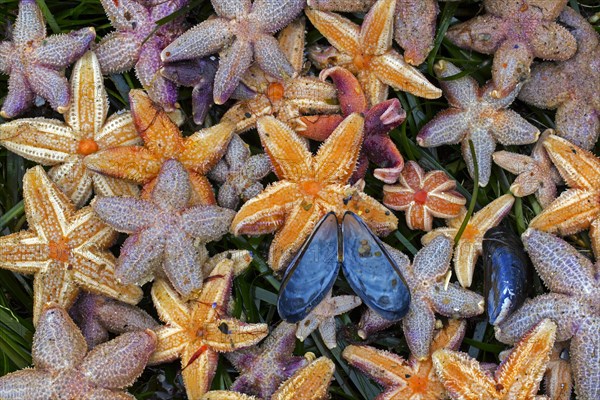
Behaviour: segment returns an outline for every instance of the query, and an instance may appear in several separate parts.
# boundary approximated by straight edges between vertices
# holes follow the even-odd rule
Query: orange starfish
[[[444,349],[436,351],[432,356],[434,367],[438,376],[452,399],[459,400],[509,400],[513,399],[526,400],[534,400],[539,388],[539,384],[544,375],[555,339],[556,331],[556,324],[547,318],[537,325],[525,335],[510,354],[501,364],[493,376],[482,369],[478,362],[464,353]]]
[[[244,234],[258,235],[277,231],[270,248],[269,261],[272,268],[276,271],[282,270],[310,234],[316,223],[330,210],[341,216],[348,210],[358,213],[373,231],[380,235],[386,235],[397,228],[397,219],[388,209],[360,190],[347,184],[356,166],[362,140],[364,120],[357,114],[352,114],[342,122],[322,145],[315,157],[311,154],[306,144],[290,127],[270,116],[260,118],[257,127],[263,146],[270,157],[275,173],[281,180],[267,187],[264,191],[244,204],[233,220],[231,229],[235,235]]]
[[[114,275],[115,258],[108,250],[116,240],[117,234],[113,229],[104,224],[89,206],[78,210],[56,184],[51,181],[41,166],[37,166],[27,171],[23,179],[23,195],[29,230],[15,233],[0,238],[0,268],[24,274],[34,274],[33,321],[36,323],[46,303],[54,303],[67,310],[74,302],[80,289],[114,298],[134,305],[142,298],[142,292],[137,286],[120,284]]]
[[[189,204],[215,204],[214,192],[210,183],[204,175],[212,169],[225,153],[235,127],[233,123],[227,121],[199,131],[188,137],[183,137],[179,129],[160,106],[152,102],[146,93],[140,90],[131,90],[130,95],[131,110],[136,128],[144,142],[144,146],[126,146],[104,150],[86,157],[85,163],[89,169],[118,178],[130,180],[144,185],[142,196],[147,197],[154,185],[162,165],[166,160],[173,159],[180,161],[188,171],[193,190]]]
[[[441,97],[442,91],[431,84],[419,70],[407,64],[402,56],[392,48],[394,13],[396,5],[396,0],[378,0],[366,15],[362,26],[359,26],[338,14],[306,8],[305,12],[312,23],[329,41],[334,47],[324,49],[317,47],[309,50],[309,57],[322,69],[336,65],[342,66],[348,69],[357,76],[367,96],[371,106],[386,100],[388,96],[388,85],[395,89],[409,92],[416,96],[432,99]]]
[[[256,344],[268,334],[268,326],[264,324],[246,324],[227,315],[234,274],[234,261],[225,258],[215,268],[206,280],[197,299],[185,302],[165,280],[157,280],[152,287],[152,298],[159,317],[167,324],[156,330],[158,341],[157,347],[149,362],[155,364],[181,359],[183,380],[189,400],[198,399],[209,390],[218,365],[218,353],[233,351]]]

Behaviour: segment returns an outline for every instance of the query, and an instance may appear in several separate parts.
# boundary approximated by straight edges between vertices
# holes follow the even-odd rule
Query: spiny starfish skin
[[[160,106],[155,103],[141,90],[131,90],[130,95],[131,110],[136,129],[144,142],[144,146],[123,146],[100,151],[85,158],[85,165],[93,171],[118,178],[136,182],[144,185],[142,197],[148,198],[156,182],[156,178],[163,164],[171,158],[180,161],[188,172],[193,190],[189,205],[204,204],[215,204],[213,188],[208,180],[204,175],[213,168],[226,152],[227,146],[233,134],[234,125],[226,121],[199,131],[188,137],[183,137],[179,129]]]
[[[66,34],[47,36],[43,15],[35,0],[20,0],[19,5],[19,13],[12,31],[12,40],[0,42],[0,73],[9,75],[8,86],[8,94],[4,100],[0,114],[4,118],[12,118],[22,113],[34,104],[35,96],[39,96],[47,100],[51,107],[61,113],[67,111],[71,97],[68,83],[64,75],[64,69],[84,54],[95,37],[95,30],[91,28],[85,28]]]
[[[263,191],[263,185],[259,182],[273,170],[268,156],[264,154],[251,155],[249,147],[238,135],[234,135],[229,145],[225,156],[208,175],[208,177],[220,183],[217,200],[220,206],[236,210],[241,200],[245,202],[256,196]]]
[[[196,249],[211,241],[220,239],[226,232],[235,213],[231,210],[212,205],[187,206],[191,192],[191,187],[188,176],[182,164],[174,160],[169,160],[164,163],[148,200],[122,197],[105,197],[95,199],[92,206],[101,219],[118,231],[131,234],[122,246],[116,273],[121,282],[134,283],[140,285],[153,279],[156,274],[164,273],[176,290],[184,297],[190,297],[202,287],[203,277],[199,261],[204,252]]]
[[[465,289],[455,283],[449,283],[448,271],[450,267],[453,243],[448,237],[440,236],[430,242],[418,252],[411,266],[409,258],[397,249],[387,246],[388,251],[398,266],[411,292],[411,302],[408,313],[402,320],[403,331],[409,348],[413,356],[418,360],[424,360],[429,357],[436,323],[435,313],[452,318],[471,318],[484,312],[484,298],[478,294]],[[364,338],[374,332],[391,326],[394,322],[383,319],[368,309],[359,322],[359,335]]]
[[[522,145],[535,142],[540,134],[539,130],[514,111],[508,108],[518,94],[519,86],[502,98],[495,98],[492,94],[495,89],[491,81],[480,88],[476,80],[469,76],[451,80],[443,79],[461,73],[461,70],[451,63],[443,60],[435,64],[434,69],[451,108],[441,111],[421,129],[417,137],[418,144],[423,147],[435,147],[445,144],[456,144],[460,142],[462,147],[462,154],[468,168],[469,174],[474,177],[474,161],[469,144],[470,139],[473,143],[479,171],[479,186],[484,187],[488,184],[491,174],[492,154],[498,141],[504,145]]]
[[[432,227],[433,217],[448,219],[457,217],[466,203],[466,199],[460,194],[454,190],[456,186],[456,182],[448,177],[445,172],[436,170],[425,173],[418,163],[410,160],[403,168],[398,185],[385,185],[383,203],[392,210],[405,211],[407,226],[411,229],[430,231]]]
[[[430,356],[421,361],[411,354],[408,361],[397,355],[384,350],[380,350],[369,346],[350,345],[345,348],[342,355],[350,364],[375,380],[384,387],[384,391],[375,398],[375,400],[437,400],[447,398],[445,389],[437,377]],[[432,352],[441,349],[457,350],[464,336],[467,322],[458,320],[450,320],[447,326],[436,332],[431,348]]]
[[[103,149],[140,144],[141,140],[134,126],[130,112],[117,113],[107,119],[108,107],[108,99],[97,58],[93,52],[89,51],[75,64],[71,78],[72,103],[65,113],[65,122],[44,118],[26,118],[16,120],[0,125],[0,144],[12,151],[26,158],[41,164],[54,166],[48,172],[50,177],[79,208],[86,204],[93,192],[103,196],[137,196],[139,191],[136,185],[91,171],[85,166],[84,161],[87,156]]]
[[[438,350],[432,355],[435,370],[451,398],[455,400],[478,400],[482,399],[497,400],[535,400],[539,385],[547,366],[556,335],[556,323],[546,319],[537,324],[523,336],[509,355],[500,365],[493,375],[485,371],[477,361],[464,353],[444,349]]]
[[[508,194],[505,194],[490,203],[479,211],[472,215],[455,247],[454,258],[454,269],[458,280],[463,287],[470,287],[472,280],[474,269],[478,258],[482,251],[482,241],[486,231],[491,228],[497,226],[510,211],[514,202],[514,197]],[[443,235],[453,240],[458,232],[466,215],[466,211],[463,208],[463,212],[457,217],[447,221],[448,227],[435,229],[422,237],[422,243],[425,245],[439,235]]]
[[[570,28],[570,32],[577,40],[578,49],[575,55],[568,60],[558,63],[543,63],[534,67],[530,78],[525,84],[519,94],[519,99],[541,108],[552,109],[558,109],[555,120],[557,134],[585,149],[592,149],[600,134],[600,37],[592,25],[587,22],[585,18],[567,6],[560,15],[559,20]]]
[[[36,399],[81,399],[134,400],[134,396],[125,392],[125,388],[132,385],[141,374],[150,356],[156,346],[156,335],[150,330],[126,333],[89,351],[83,336],[75,324],[63,309],[55,306],[50,306],[42,313],[33,339],[32,356],[34,367],[21,370],[4,376],[0,378],[0,398],[7,400]]]
[[[268,326],[264,324],[246,324],[227,315],[228,306],[231,296],[231,289],[234,276],[233,260],[222,260],[215,268],[207,279],[198,297],[186,303],[165,280],[159,280],[152,286],[152,298],[160,319],[167,324],[157,329],[158,345],[150,360],[151,365],[181,359],[183,380],[189,400],[199,400],[210,388],[218,362],[218,354],[222,352],[230,352],[256,344],[268,335]]]
[[[336,65],[345,67],[357,76],[366,94],[370,105],[378,104],[387,99],[388,93],[388,85],[395,89],[409,92],[414,95],[426,98],[437,98],[441,96],[441,91],[430,83],[419,71],[405,62],[403,57],[392,48],[393,13],[395,6],[396,0],[380,0],[368,11],[361,27],[338,14],[308,8],[305,12],[315,27],[326,37],[333,47],[326,48],[316,47],[309,50],[309,58],[322,69]]]
[[[234,391],[258,396],[263,399],[269,398],[285,380],[289,379],[296,371],[308,365],[310,361],[309,354],[305,357],[292,355],[296,342],[296,325],[282,321],[265,340],[261,345],[225,354],[226,357],[240,374],[229,388]]]
[[[517,175],[510,188],[511,192],[517,197],[522,197],[534,194],[543,208],[547,207],[556,197],[557,191],[557,185],[561,184],[562,180],[558,172],[553,166],[551,161],[546,151],[542,145],[548,136],[555,132],[551,130],[546,130],[540,137],[533,149],[530,157],[521,154],[504,151],[495,152],[493,155],[494,162],[502,168],[516,175]]]
[[[484,0],[484,5],[487,13],[451,27],[445,36],[457,46],[486,54],[494,54],[492,73],[495,88],[491,93],[492,97],[500,98],[510,96],[518,84],[528,79],[530,75],[530,67],[534,58],[540,58],[548,60],[565,61],[572,57],[578,48],[574,35],[555,21],[569,0],[518,0],[514,1],[498,0]]]
[[[159,73],[163,64],[160,58],[161,51],[183,32],[183,21],[181,16],[160,26],[156,25],[158,21],[178,11],[188,4],[189,0],[167,0],[159,2],[152,2],[128,0],[101,0],[102,5],[112,25],[116,30],[102,39],[95,49],[99,59],[103,74],[121,73],[135,67],[136,75],[152,100],[158,103],[167,111],[174,111],[177,106],[177,88],[174,83],[166,79]]]
[[[37,166],[27,171],[23,179],[23,196],[29,229],[5,236],[0,237],[0,268],[23,274],[34,274],[33,320],[36,324],[45,303],[51,302],[68,309],[75,301],[80,289],[114,298],[134,305],[142,298],[142,291],[134,285],[125,285],[118,282],[115,276],[115,258],[109,250],[116,240],[117,233],[101,221],[90,206],[77,210],[72,203],[49,178],[41,166]]]
[[[276,40],[272,35],[287,25],[298,16],[306,4],[306,0],[255,0],[252,5],[249,0],[210,0],[217,16],[201,23],[187,31],[162,51],[161,58],[164,63],[201,57],[220,52],[220,60],[214,83],[214,99],[216,104],[223,104],[231,95],[254,60],[263,71],[277,78],[293,77],[295,73]]]
[[[589,400],[600,398],[600,339],[598,335],[600,331],[600,280],[599,263],[594,264],[563,240],[545,232],[529,229],[522,236],[523,243],[538,273],[550,292],[529,300],[518,310],[496,328],[496,338],[505,343],[514,343],[524,332],[544,318],[551,318],[558,326],[557,341],[570,340],[570,350],[571,362],[578,399]]]
[[[356,166],[363,135],[363,118],[355,113],[344,120],[321,146],[315,156],[311,154],[306,143],[286,125],[270,116],[262,117],[256,125],[264,148],[271,160],[275,173],[281,180],[269,186],[260,194],[244,204],[233,220],[231,230],[235,235],[244,234],[256,235],[277,232],[270,248],[269,257],[269,265],[276,271],[281,271],[300,248],[318,221],[329,211],[333,211],[341,217],[347,209],[357,213],[376,234],[385,235],[397,228],[397,219],[389,210],[357,188],[346,185]]]

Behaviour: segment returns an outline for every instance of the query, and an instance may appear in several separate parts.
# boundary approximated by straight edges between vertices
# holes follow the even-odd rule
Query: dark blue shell
[[[320,303],[331,289],[339,272],[341,264],[338,257],[339,251],[339,226],[335,214],[331,212],[323,217],[298,253],[287,268],[280,290],[277,305],[279,314],[281,318],[291,323],[301,321]]]
[[[529,290],[531,269],[529,265],[529,261],[519,237],[508,227],[502,225],[486,231],[483,242],[483,260],[485,275],[486,308],[490,324],[495,325],[500,323],[522,305],[527,296]]]
[[[410,293],[398,267],[387,252],[381,242],[357,215],[349,211],[344,214],[342,225],[343,270],[349,284],[366,305],[385,319],[392,320],[398,320],[405,316],[409,309],[410,299]]]

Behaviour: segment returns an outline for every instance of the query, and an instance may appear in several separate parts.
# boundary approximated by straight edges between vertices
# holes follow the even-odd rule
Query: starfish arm
[[[492,155],[496,146],[496,142],[493,136],[486,130],[477,129],[477,130],[471,132],[466,138],[462,140],[461,145],[463,158],[466,162],[469,173],[472,177],[475,175],[474,156],[476,157],[478,165],[479,179],[479,186],[483,187],[487,186],[491,175],[492,161]],[[470,147],[469,140],[471,140],[475,151],[473,156]]]
[[[600,38],[594,28],[580,13],[569,7],[563,7],[559,17],[560,21],[569,26],[572,34],[577,40],[578,50],[578,55],[582,53],[589,53],[594,51],[600,43]]]
[[[39,400],[52,398],[53,392],[52,388],[53,380],[52,375],[48,373],[27,368],[0,377],[0,398],[7,399],[28,399]]]
[[[233,318],[217,318],[214,322],[209,324],[204,327],[204,335],[201,341],[217,352],[230,352],[257,344],[268,335],[268,324],[247,324]]]
[[[277,32],[292,22],[302,11],[306,4],[306,1],[302,0],[256,0],[252,6],[251,15],[260,25],[263,31],[270,33]]]
[[[446,36],[452,43],[462,48],[471,49],[484,54],[493,54],[502,44],[506,39],[511,27],[500,18],[489,14],[476,17],[466,22],[458,24],[453,26],[447,31]]]
[[[32,90],[23,71],[17,71],[13,69],[8,80],[8,92],[2,106],[0,114],[3,118],[12,118],[18,115],[34,104],[35,93]]]
[[[78,158],[73,162],[67,162],[53,167],[48,171],[48,175],[58,186],[73,202],[76,207],[83,207],[91,197],[93,189],[91,173]]]
[[[389,50],[392,44],[392,40],[394,25],[394,11],[396,7],[396,0],[382,0],[376,2],[365,16],[361,29],[359,39],[363,54],[372,55],[380,55]]]
[[[349,364],[359,369],[382,385],[387,386],[402,386],[407,385],[405,376],[412,376],[415,372],[403,358],[393,353],[368,346],[358,345],[349,345],[343,351],[342,356],[347,360]]]
[[[339,296],[333,297],[329,303],[332,308],[332,314],[337,316],[345,313],[350,311],[355,308],[363,304],[358,296],[348,295]]]
[[[569,91],[570,85],[568,75],[550,63],[538,65],[532,69],[531,76],[525,83],[519,93],[518,98],[527,103],[543,109],[555,109],[561,104],[569,98]]]
[[[251,152],[249,146],[243,141],[239,135],[233,135],[228,145],[227,151],[224,157],[224,159],[219,162],[225,162],[226,167],[228,165],[228,169],[235,170],[243,169],[245,165],[251,156]]]
[[[97,320],[109,331],[116,334],[120,334],[133,331],[139,331],[147,329],[157,329],[159,325],[148,313],[137,307],[123,302],[113,300],[107,301],[97,310]]]
[[[214,76],[211,80],[207,79],[202,81],[201,83],[194,86],[192,92],[192,100],[193,120],[196,125],[202,125],[213,103],[214,92],[213,92]],[[161,69],[162,75],[165,75],[164,71],[165,66]]]
[[[93,190],[97,195],[107,197],[111,196],[132,197],[139,197],[140,192],[137,185],[118,179],[96,173],[92,173]]]
[[[434,331],[436,318],[430,306],[426,300],[418,297],[415,292],[412,297],[408,314],[403,318],[402,323],[403,330],[407,343],[412,355],[419,360],[424,360],[428,358],[430,353],[430,347]]]
[[[259,94],[255,98],[238,102],[226,111],[221,121],[228,120],[236,125],[235,132],[240,134],[256,126],[258,118],[271,114],[273,110],[271,103],[266,95]]]
[[[454,283],[450,283],[446,285],[442,282],[434,284],[429,292],[429,298],[431,305],[436,312],[447,317],[456,318],[470,318],[482,314],[484,310],[484,298],[480,295],[474,292],[467,290],[460,286]]]
[[[359,70],[357,76],[358,80],[366,98],[367,104],[374,105],[379,104],[387,99],[389,94],[389,85],[383,82],[374,71],[368,70]],[[340,102],[343,104],[343,100]]]
[[[171,159],[164,162],[151,190],[150,194],[153,205],[157,205],[163,212],[176,213],[185,208],[190,198],[191,184],[184,166],[176,160]]]
[[[63,113],[67,110],[70,102],[70,92],[68,82],[64,75],[52,69],[37,65],[34,67],[30,67],[28,71],[28,78],[29,84],[33,92],[47,100],[51,107],[58,112]]]
[[[33,302],[33,319],[34,325],[37,325],[38,320],[42,314],[44,309],[48,303],[55,304],[65,309],[69,309],[74,302],[79,292],[79,289],[71,277],[71,273],[65,268],[54,261],[48,267],[46,271],[35,274],[33,287],[34,291]]]
[[[550,158],[569,187],[573,188],[590,189],[595,189],[600,188],[600,160],[589,151],[581,149],[564,139],[554,135],[550,135],[543,143],[546,150]]]
[[[253,180],[259,180],[264,178],[272,171],[272,167],[269,158],[266,154],[257,154],[250,157],[244,166],[246,169],[245,173],[247,177]]]
[[[217,265],[206,279],[204,285],[197,302],[191,306],[192,310],[191,321],[214,321],[219,318],[222,313],[228,309],[228,305],[230,300],[234,274],[233,268],[234,264],[232,260],[227,259],[220,262]]]
[[[510,211],[514,202],[514,197],[509,194],[505,194],[496,199],[479,211],[473,215],[469,224],[477,227],[483,236],[487,230],[498,225],[502,220]]]
[[[305,17],[300,16],[283,29],[279,34],[278,37],[279,46],[284,53],[286,58],[296,73],[300,73],[304,65],[305,37],[306,21]]]
[[[275,77],[281,79],[285,79],[294,76],[296,72],[287,59],[286,55],[280,47],[279,42],[272,36],[264,34],[259,37],[254,44],[254,58],[262,70]]]
[[[45,21],[41,10],[35,1],[27,0],[19,1],[19,11],[12,32],[12,38],[15,44],[19,46],[26,44],[29,41],[35,41],[44,39],[46,36],[46,30]]]
[[[154,204],[148,201],[135,198],[119,197],[98,197],[92,203],[92,207],[101,219],[118,231],[131,234],[147,227],[153,226],[156,222],[159,215],[158,207]]]
[[[466,199],[459,193],[451,189],[450,191],[438,193],[439,192],[431,192],[428,197],[427,204],[428,212],[432,214],[434,217],[448,219],[457,217],[466,203]],[[451,182],[453,187],[456,183]]]
[[[387,207],[394,210],[401,211],[405,211],[411,206],[414,201],[415,190],[398,185],[384,185],[384,190],[383,204]],[[408,218],[407,221],[408,224]]]
[[[212,185],[208,179],[208,178],[193,171],[189,173],[189,177],[192,187],[192,191],[190,200],[188,205],[215,205],[216,201]],[[142,197],[144,197],[144,193],[142,193]]]
[[[344,17],[338,14],[310,9],[306,9],[305,12],[310,21],[329,42],[337,49],[343,53],[353,56],[360,54],[360,27]]]
[[[600,259],[600,219],[597,218],[592,222],[590,227],[589,234],[592,249],[595,259]]]
[[[307,5],[312,8],[324,11],[354,12],[367,12],[370,8],[375,2],[375,0],[308,0]]]
[[[507,96],[517,87],[518,83],[526,80],[529,76],[530,67],[534,59],[534,55],[530,46],[526,43],[515,40],[505,40],[502,44],[496,51],[494,57],[492,67],[492,77],[496,89],[492,93],[492,97],[501,98]]]
[[[519,175],[531,169],[535,165],[536,161],[531,157],[527,156],[523,154],[513,153],[505,150],[493,153],[493,161],[499,166],[509,172],[515,175]],[[530,190],[532,191],[526,195],[533,193],[536,190]]]
[[[0,41],[0,72],[8,75],[11,70],[11,56],[15,51],[13,43],[9,41]]]
[[[95,247],[100,250],[106,250],[114,244],[118,235],[116,231],[102,221],[94,210],[90,207],[84,207],[76,212],[70,220],[68,228],[65,232],[65,237],[68,238],[70,246],[74,251],[85,245],[90,245]]]
[[[173,361],[180,357],[186,347],[190,342],[192,340],[189,333],[180,326],[163,325],[155,329],[155,332],[157,336],[157,345],[155,351],[151,356],[149,360],[149,365],[154,365]]]
[[[444,236],[438,236],[432,240],[418,252],[414,259],[412,270],[418,279],[427,280],[434,279],[446,273],[449,269],[453,248],[453,244],[451,240]]]
[[[575,55],[578,46],[575,37],[564,27],[555,22],[545,22],[544,24],[536,25],[533,32],[529,43],[535,57],[547,60],[566,61]]]
[[[575,386],[578,399],[589,400],[600,398],[600,338],[598,334],[600,331],[600,316],[586,318],[581,325],[571,341],[570,349],[571,359],[571,363],[575,380]]]
[[[204,395],[200,400],[258,400],[258,397],[248,395],[234,391],[218,390],[211,390]],[[233,390],[233,387],[229,388]]]
[[[230,19],[241,17],[247,14],[251,11],[251,0],[220,0],[218,1],[214,1],[213,7],[218,15]]]
[[[396,27],[394,36],[399,45],[404,49],[404,57],[407,62],[412,65],[419,65],[423,63],[429,53],[433,48],[433,43],[435,35],[436,19],[439,9],[437,2],[429,0],[419,2],[415,2],[408,0],[402,0],[398,2],[398,9],[395,22]]]
[[[163,229],[152,227],[153,228],[144,229],[139,232],[129,236],[125,241],[121,249],[116,269],[117,278],[123,283],[129,284],[133,283],[141,285],[152,280],[154,276],[155,269],[160,266],[164,252],[165,241]]]
[[[151,290],[152,300],[160,319],[171,326],[178,325],[176,326],[184,327],[189,324],[189,320],[190,310],[182,298],[166,280],[160,279],[154,282]],[[159,345],[161,341],[161,338],[159,334]]]
[[[235,125],[229,121],[225,121],[207,128],[203,129],[185,139],[183,152],[180,157],[180,161],[188,168],[199,174],[205,174],[213,168],[226,152],[231,139],[234,133]]]
[[[197,253],[193,243],[193,239],[189,236],[181,229],[173,229],[166,237],[165,253],[162,267],[168,279],[177,291],[185,297],[189,297],[198,292],[202,285],[203,281],[202,269],[197,265]]]
[[[135,32],[114,32],[107,35],[101,40],[94,50],[98,59],[103,74],[111,74],[124,72],[133,68],[139,57],[141,49],[141,43]]]
[[[154,36],[146,41],[142,47],[138,61],[135,66],[135,72],[142,86],[147,92],[149,97],[154,101],[163,107],[164,110],[168,112],[175,111],[177,104],[177,89],[176,85],[161,74],[160,70],[163,64],[160,58],[160,52],[164,45],[164,39]]]
[[[319,333],[325,345],[328,349],[332,349],[337,347],[336,333],[337,326],[336,328],[336,322],[334,317],[330,317],[322,321],[319,325]]]
[[[94,28],[90,27],[74,31],[67,34],[52,35],[44,39],[41,45],[34,50],[32,56],[39,65],[43,65],[49,68],[56,69],[65,68],[78,59],[85,53],[89,46],[96,36]]]
[[[480,89],[476,80],[472,77],[468,75],[455,79],[448,79],[463,72],[452,63],[442,60],[434,64],[434,71],[440,82],[440,85],[451,107],[462,109],[470,108],[468,107],[479,100],[480,94]]]
[[[194,347],[194,343],[190,343],[183,351],[181,357],[182,372],[183,380],[187,395],[189,399],[200,399],[210,388],[213,379],[215,375],[219,357],[217,352],[209,348],[203,349],[201,344],[196,342]]]
[[[85,164],[90,170],[117,178],[124,179],[142,184],[148,182],[158,175],[162,163],[151,151],[144,147],[140,146],[123,146],[100,151],[88,156],[84,159]]]
[[[512,110],[505,110],[498,113],[494,121],[494,127],[491,132],[496,139],[503,145],[520,145],[529,144],[537,141],[540,134],[539,129],[532,125],[517,113]]]
[[[49,246],[40,239],[35,233],[26,231],[20,231],[13,234],[2,236],[0,239],[0,268],[24,274],[33,274],[41,270],[46,270],[51,260],[48,252],[50,251]]]
[[[206,56],[217,52],[233,40],[233,33],[230,28],[227,20],[222,18],[213,18],[205,21],[188,30],[163,50],[161,54],[161,58],[163,62],[172,62]]]
[[[224,49],[220,54],[219,68],[216,73],[214,83],[214,98],[215,104],[223,104],[228,100],[240,83],[243,76],[251,66],[254,56],[253,45],[248,41],[237,38],[232,45]]]
[[[346,207],[343,208],[354,212],[362,217],[364,221],[375,234],[379,236],[385,236],[397,229],[398,219],[394,216],[392,212],[372,197],[360,191],[358,192],[354,192]]]
[[[320,357],[306,367],[299,370],[289,379],[285,381],[273,395],[270,400],[284,400],[297,398],[303,394],[311,394],[311,398],[317,399],[326,398],[331,379],[335,370],[335,363],[326,357]]]
[[[135,396],[125,392],[119,392],[108,389],[96,388],[86,393],[82,399],[83,400],[135,400]]]
[[[455,238],[458,228],[450,227],[445,227],[441,228],[437,228],[425,234],[421,239],[421,244],[426,245],[439,236],[444,236],[452,240]],[[462,223],[462,217],[460,221]],[[448,220],[451,221],[453,220]]]
[[[464,111],[459,109],[451,108],[439,112],[433,119],[423,126],[417,136],[417,143],[422,147],[436,147],[445,144],[455,144],[460,142],[465,136],[469,127],[469,122],[465,115]]]
[[[469,287],[471,286],[473,274],[477,260],[480,254],[481,250],[480,251],[481,244],[475,241],[462,239],[456,246],[454,257],[454,269],[458,280],[462,287]]]
[[[438,330],[432,342],[432,352],[437,351],[435,350],[446,348],[452,350],[457,350],[460,346],[463,340],[467,327],[467,321],[463,319],[458,320],[456,319],[450,319],[444,329]]]
[[[245,250],[230,250],[218,254],[212,257],[205,262],[202,267],[205,275],[209,275],[216,267],[221,261],[225,259],[229,259],[233,261],[234,276],[238,276],[247,269],[253,260],[252,255],[249,251]]]
[[[579,100],[569,100],[559,106],[555,117],[557,133],[574,144],[584,149],[589,149],[593,148],[600,134],[600,118],[593,104],[584,99]]]
[[[120,0],[116,2],[111,0],[100,0],[103,8],[112,25],[115,29],[125,31],[135,29],[136,26],[141,25],[145,25],[149,19],[149,13],[147,8],[142,5],[139,1],[129,0]]]
[[[303,343],[314,331],[318,329],[320,325],[323,321],[319,317],[315,315],[312,312],[298,324],[295,336]],[[334,344],[335,342],[335,334],[334,336]]]
[[[235,211],[217,206],[196,206],[185,210],[182,214],[182,229],[190,235],[200,240],[205,243],[211,241],[219,240],[228,230],[228,228],[235,215]]]

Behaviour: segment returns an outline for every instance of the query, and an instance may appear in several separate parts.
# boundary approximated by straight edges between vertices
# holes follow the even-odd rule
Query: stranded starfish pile
[[[592,152],[600,134],[600,35],[592,24],[567,0],[412,1],[408,0],[211,0],[212,9],[186,0],[97,0],[107,16],[97,41],[94,26],[48,36],[43,1],[20,0],[0,45],[0,73],[8,76],[0,113],[0,145],[29,167],[21,181],[25,218],[0,235],[0,268],[15,273],[32,297],[29,311],[19,307],[0,322],[13,326],[29,316],[35,328],[31,352],[33,366],[0,377],[0,399],[134,399],[126,390],[144,373],[134,389],[152,397],[215,400],[359,398],[385,400],[535,400],[600,399],[600,159]],[[481,354],[478,342],[494,340],[513,346],[497,356]],[[18,302],[11,290],[1,293],[3,310]],[[18,205],[1,219],[3,229],[18,212]],[[557,111],[554,119],[528,106]],[[9,351],[2,366],[16,370]],[[121,73],[132,88],[123,88]]]

